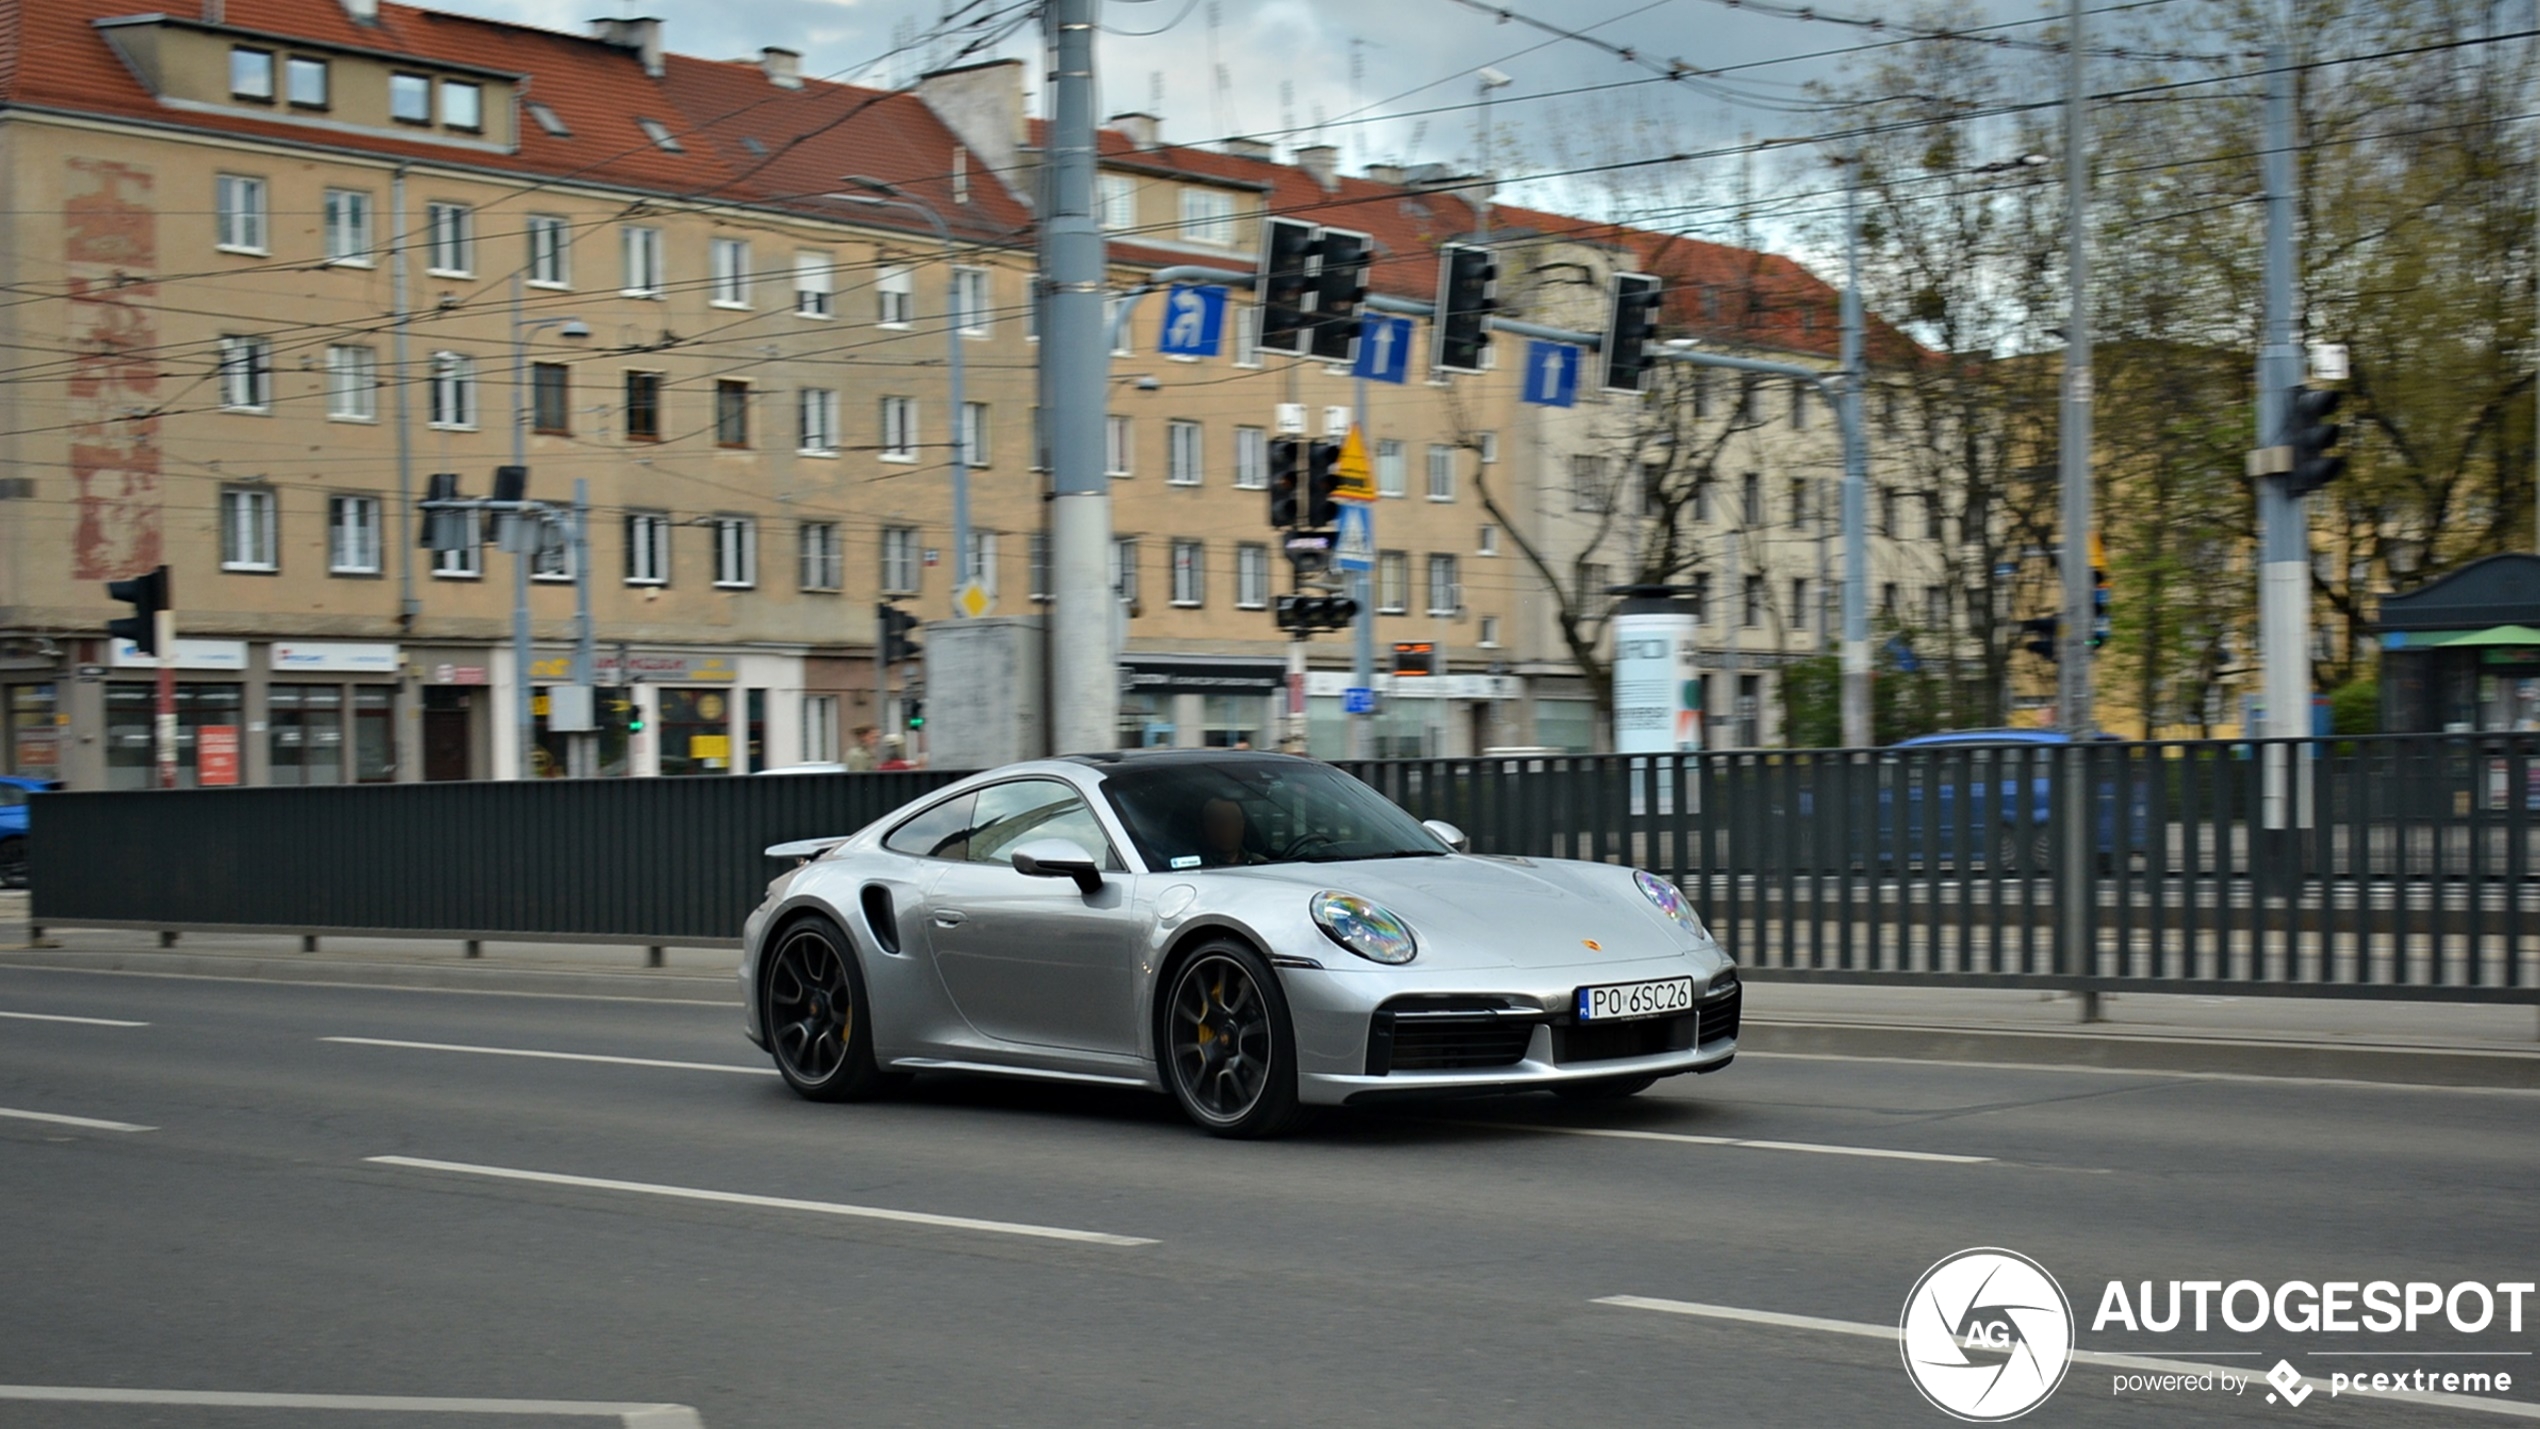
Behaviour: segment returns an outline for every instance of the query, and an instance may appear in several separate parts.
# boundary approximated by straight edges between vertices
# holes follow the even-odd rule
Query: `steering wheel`
[[[1330,846],[1338,843],[1334,837],[1324,832],[1310,830],[1300,834],[1274,855],[1275,860],[1283,861],[1293,858],[1316,845]]]

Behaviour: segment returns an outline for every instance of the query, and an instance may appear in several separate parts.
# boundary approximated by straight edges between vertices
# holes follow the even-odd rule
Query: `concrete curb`
[[[0,968],[122,973],[447,991],[709,1002],[739,1006],[737,992],[730,975],[540,969],[484,965],[469,966],[124,950],[29,949],[0,952]]]
[[[1741,1052],[2007,1064],[2034,1064],[2177,1073],[2203,1073],[2540,1091],[2540,1049],[2529,1051],[2377,1045],[2283,1039],[2244,1039],[2121,1032],[2102,1033],[1787,1021],[1748,1017],[1741,1027]]]

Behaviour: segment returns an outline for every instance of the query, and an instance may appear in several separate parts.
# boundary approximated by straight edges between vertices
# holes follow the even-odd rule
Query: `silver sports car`
[[[800,858],[747,921],[740,974],[748,1029],[795,1091],[818,1100],[864,1098],[926,1070],[981,1072],[1168,1091],[1204,1130],[1253,1138],[1285,1131],[1316,1106],[1541,1088],[1576,1097],[1629,1097],[1664,1076],[1723,1068],[1735,1053],[1741,991],[1735,969],[1676,886],[1649,873],[1607,864],[1471,854],[1451,825],[1419,822],[1349,774],[1310,760],[1248,751],[1161,751],[1026,762],[971,777],[912,803],[852,836],[779,845],[769,855]]]

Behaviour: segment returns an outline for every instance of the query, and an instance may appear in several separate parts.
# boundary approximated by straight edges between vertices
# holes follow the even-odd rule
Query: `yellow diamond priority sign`
[[[979,581],[975,579],[964,583],[955,596],[955,608],[960,614],[973,619],[984,617],[992,606],[992,600]]]
[[[1332,469],[1335,480],[1333,495],[1338,500],[1374,502],[1377,495],[1365,443],[1359,428],[1353,425],[1346,434]]]

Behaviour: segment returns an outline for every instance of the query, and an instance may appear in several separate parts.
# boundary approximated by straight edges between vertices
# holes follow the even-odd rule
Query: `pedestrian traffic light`
[[[2291,463],[2286,478],[2286,493],[2293,498],[2301,498],[2339,478],[2345,467],[2347,458],[2330,450],[2342,439],[2342,426],[2328,420],[2339,408],[2343,394],[2340,390],[2302,387],[2293,392],[2288,415],[2287,443],[2291,448]]]
[[[1306,443],[1297,438],[1281,437],[1270,442],[1268,455],[1269,522],[1275,529],[1293,529],[1299,524],[1303,491]]]
[[[911,698],[906,700],[906,726],[911,732],[922,731],[925,725],[924,705],[922,699]]]
[[[1604,386],[1607,391],[1637,393],[1644,390],[1651,361],[1648,350],[1658,331],[1657,312],[1663,296],[1661,279],[1648,275],[1617,272],[1609,279],[1609,319],[1604,341],[1605,377]]]
[[[106,627],[110,638],[130,641],[139,654],[157,655],[157,615],[171,607],[171,589],[168,567],[162,565],[140,575],[106,584],[110,599],[128,603],[134,608],[131,615],[110,620]]]
[[[1437,306],[1438,344],[1435,368],[1448,372],[1479,373],[1490,338],[1488,319],[1496,307],[1496,261],[1488,249],[1451,243],[1442,247]]]
[[[883,660],[887,664],[899,664],[916,658],[922,649],[910,636],[922,624],[917,618],[886,601],[878,606],[878,628]]]
[[[2020,621],[2020,628],[2024,636],[2023,649],[2050,663],[2058,663],[2057,643],[2060,632],[2060,617],[2048,616]]]
[[[1352,360],[1360,330],[1360,309],[1367,293],[1372,244],[1367,234],[1325,228],[1318,243],[1319,261],[1309,349],[1313,356],[1335,362]]]
[[[1342,447],[1338,442],[1313,442],[1307,450],[1302,512],[1304,530],[1327,530],[1337,526],[1339,476],[1336,468]]]
[[[616,687],[612,694],[612,708],[624,715],[625,729],[630,735],[643,733],[645,729],[645,718],[634,688],[630,686]]]
[[[1319,235],[1319,226],[1301,220],[1273,217],[1265,219],[1256,292],[1259,311],[1257,348],[1296,356],[1305,354],[1312,293],[1310,269]]]

